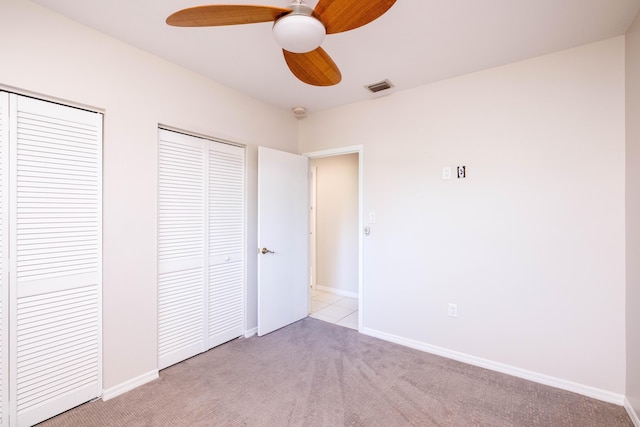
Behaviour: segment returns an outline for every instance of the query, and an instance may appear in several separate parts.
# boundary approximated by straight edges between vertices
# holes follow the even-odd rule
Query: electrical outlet
[[[448,316],[451,317],[457,317],[457,304],[449,303],[448,306]]]
[[[460,178],[465,178],[466,176],[466,167],[464,166],[458,166],[457,169],[457,177]]]

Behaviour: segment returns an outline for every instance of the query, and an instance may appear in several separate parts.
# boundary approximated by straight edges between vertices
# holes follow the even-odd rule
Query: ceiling
[[[287,68],[281,50],[271,36],[271,23],[208,28],[187,28],[171,27],[165,24],[166,17],[177,10],[203,4],[263,4],[288,8],[290,0],[242,0],[230,1],[166,0],[32,0],[37,3],[81,23],[272,105],[286,109],[303,106],[312,112],[375,97],[363,87],[388,78],[395,87],[385,93],[409,89],[436,81],[624,34],[640,8],[640,0],[400,0],[382,17],[365,26],[348,32],[328,35],[322,46],[341,69],[343,79],[340,84],[330,87],[313,87],[298,81]],[[318,0],[306,0],[309,6],[314,7]]]

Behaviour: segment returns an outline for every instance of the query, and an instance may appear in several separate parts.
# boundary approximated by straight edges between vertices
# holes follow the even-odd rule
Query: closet
[[[244,266],[245,230],[245,150],[241,147],[159,128],[158,205],[158,333],[159,370],[242,335],[244,331],[245,270]]]
[[[102,391],[102,332],[101,318],[102,294],[102,114],[0,91],[0,392],[2,425],[32,425],[101,395]]]

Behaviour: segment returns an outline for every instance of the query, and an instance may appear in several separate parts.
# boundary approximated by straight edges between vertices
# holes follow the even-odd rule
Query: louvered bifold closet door
[[[10,94],[10,152],[11,210],[10,239],[11,256],[10,291],[10,413],[17,425],[31,425],[101,395],[101,345],[102,173],[102,114]]]
[[[208,316],[209,321],[208,336],[208,348],[214,347],[242,335],[244,330],[244,242],[245,218],[244,191],[245,185],[244,148],[220,143],[211,143],[209,150],[209,296]]]
[[[164,368],[204,351],[205,321],[205,241],[206,237],[205,228],[205,161],[204,140],[165,130],[159,129],[158,251],[158,269],[159,369]]]
[[[8,242],[9,226],[8,196],[9,192],[8,179],[8,171],[9,125],[8,121],[9,101],[8,93],[0,91],[0,426],[7,426],[8,400],[8,335],[8,273],[9,269],[8,260],[9,247]]]

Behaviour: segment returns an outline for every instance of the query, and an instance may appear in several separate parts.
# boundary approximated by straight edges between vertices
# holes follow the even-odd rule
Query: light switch
[[[376,222],[376,213],[374,212],[369,212],[369,223],[372,224]]]
[[[442,178],[443,180],[447,180],[451,179],[451,167],[443,167],[442,170]]]

